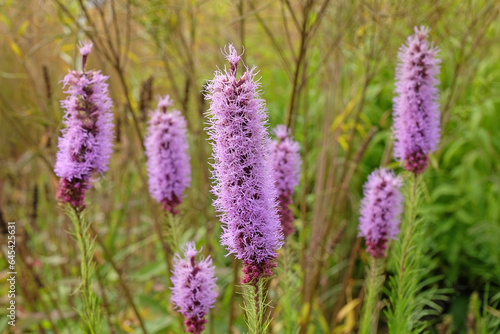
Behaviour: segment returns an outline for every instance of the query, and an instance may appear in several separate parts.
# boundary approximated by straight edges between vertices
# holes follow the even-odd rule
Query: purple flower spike
[[[271,146],[271,159],[275,184],[278,191],[279,213],[283,230],[285,237],[291,234],[295,231],[293,224],[294,219],[293,214],[289,206],[292,202],[292,196],[295,186],[299,183],[300,177],[300,170],[301,160],[299,152],[299,144],[291,139],[289,129],[284,125],[279,125],[274,129],[274,133],[279,141],[272,141]]]
[[[241,282],[256,284],[261,277],[270,276],[277,253],[282,244],[283,236],[276,208],[276,192],[273,182],[269,154],[270,139],[266,130],[267,116],[264,102],[259,95],[260,84],[255,81],[255,67],[250,69],[246,67],[242,76],[238,79],[236,75],[240,59],[234,47],[229,44],[229,51],[226,56],[230,66],[222,71],[216,71],[215,77],[208,85],[207,99],[211,101],[209,112],[209,125],[208,132],[213,144],[214,169],[213,174],[215,181],[212,191],[218,198],[213,202],[223,224],[222,242],[230,254],[235,254],[236,258],[243,260],[245,275]]]
[[[406,43],[400,48],[398,56],[399,60],[396,71],[396,77],[394,105],[394,132],[395,138],[394,151],[396,160],[404,161],[404,168],[416,174],[425,170],[428,164],[428,154],[436,150],[440,137],[439,92],[437,88],[439,81],[438,77],[440,60],[436,57],[438,49],[426,40],[430,29],[422,27],[419,29],[415,26],[415,34],[409,37]]]
[[[149,188],[151,196],[161,203],[163,209],[174,214],[178,213],[176,208],[182,201],[182,196],[185,189],[189,186],[191,178],[190,159],[188,152],[188,145],[186,129],[186,120],[177,109],[167,112],[167,108],[174,104],[168,95],[159,99],[157,109],[151,113],[147,134],[145,142],[147,161],[147,167],[149,178]]]
[[[85,190],[91,187],[90,179],[92,172],[103,173],[108,169],[109,158],[112,152],[113,126],[112,102],[108,93],[107,76],[102,75],[99,71],[85,71],[83,66],[81,71],[70,71],[63,80],[63,87],[67,87],[68,97],[60,103],[65,110],[63,122],[67,127],[61,131],[63,136],[59,138],[57,158],[54,170],[57,176],[61,178],[57,197],[61,202],[68,203],[79,212],[85,208],[84,202]],[[87,43],[79,48],[83,59],[82,64],[84,66],[86,59],[92,48],[92,43]]]
[[[394,172],[383,169],[379,169],[370,174],[367,181],[363,187],[364,197],[361,202],[359,224],[359,236],[365,238],[367,247],[367,252],[375,258],[386,257],[385,251],[387,246],[388,239],[395,239],[399,233],[400,215],[402,211],[403,195],[399,192],[403,182],[401,177],[394,174]]]
[[[198,262],[196,262],[197,251],[194,242],[186,243],[184,251],[184,259],[179,254],[175,254],[173,262],[173,268],[171,279],[173,285],[172,289],[171,301],[185,318],[186,332],[199,334],[203,331],[206,321],[204,317],[213,306],[217,297],[216,286],[216,282],[217,278],[214,277],[214,267],[212,263],[212,259],[209,257]]]

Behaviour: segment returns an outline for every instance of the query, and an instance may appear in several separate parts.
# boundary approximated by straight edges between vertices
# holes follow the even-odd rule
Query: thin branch
[[[272,31],[267,25],[260,15],[255,9],[255,7],[252,1],[250,1],[249,4],[253,11],[246,15],[249,15],[250,13],[254,13],[259,23],[263,28],[266,33],[271,40],[272,43],[275,49],[278,53],[283,63],[288,76],[291,77],[292,75],[291,69],[291,65],[288,59],[285,54],[284,55],[283,49],[279,44]]]
[[[289,0],[283,0],[283,1],[286,5],[292,17],[294,23],[297,30],[300,31],[300,25],[295,14],[294,10],[292,8]]]
[[[143,333],[148,334],[146,329],[142,318],[134,301],[131,293],[123,277],[123,273],[118,267],[113,259],[113,258],[106,246],[104,242],[93,226],[90,226],[89,230],[103,250],[104,255],[106,259],[111,265],[114,270],[117,274],[119,282],[125,294],[127,300],[138,320]]]

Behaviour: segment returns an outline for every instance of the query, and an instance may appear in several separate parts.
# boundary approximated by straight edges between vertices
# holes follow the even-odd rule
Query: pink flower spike
[[[61,178],[57,197],[61,202],[68,203],[79,212],[84,209],[85,191],[91,187],[91,173],[103,174],[108,168],[109,159],[112,153],[113,127],[112,101],[109,96],[108,83],[108,77],[103,75],[99,71],[91,70],[89,71],[70,71],[63,79],[63,87],[68,89],[64,92],[68,94],[65,100],[61,101],[61,105],[65,112],[63,122],[66,126],[62,131],[62,135],[59,139],[57,156],[54,170],[57,176]],[[83,63],[90,52],[92,43],[85,43],[81,48]]]
[[[172,110],[168,112],[166,108],[174,104],[168,95],[159,99],[158,108],[151,113],[151,117],[148,123],[147,133],[145,140],[149,189],[151,196],[159,203],[161,203],[163,209],[173,214],[178,214],[177,206],[181,204],[184,190],[188,187],[191,181],[191,175],[190,158],[188,150],[187,123],[185,119],[178,110]]]
[[[216,284],[217,279],[214,275],[215,268],[210,257],[197,261],[196,257],[199,253],[196,248],[194,242],[188,242],[184,249],[184,258],[177,254],[175,254],[173,262],[173,268],[171,279],[173,285],[172,290],[171,300],[177,310],[184,316],[185,320],[186,332],[197,334],[202,332],[206,321],[205,316],[213,306],[217,297]]]
[[[399,232],[400,217],[402,210],[402,204],[404,199],[400,191],[403,182],[401,177],[394,174],[394,172],[383,169],[379,169],[374,171],[368,176],[368,180],[363,187],[364,196],[361,202],[359,224],[359,236],[365,238],[367,247],[367,252],[375,258],[386,257],[385,252],[388,240],[396,238]]]
[[[292,197],[295,186],[299,183],[300,177],[300,172],[301,158],[299,152],[299,145],[291,138],[289,129],[284,125],[278,125],[273,131],[278,140],[271,142],[270,157],[272,165],[274,182],[278,192],[278,209],[282,227],[285,237],[291,234],[295,231],[293,224],[294,219],[292,211],[289,206],[292,202]]]
[[[440,139],[440,122],[438,80],[440,60],[436,56],[439,49],[426,40],[431,29],[422,27],[419,29],[415,26],[415,34],[409,37],[406,43],[400,49],[398,55],[399,61],[396,71],[395,97],[393,102],[394,137],[395,135],[394,152],[396,160],[403,161],[405,169],[417,174],[425,170],[428,164],[428,155],[436,150]]]
[[[277,256],[277,250],[281,247],[283,237],[276,207],[276,190],[273,183],[271,165],[269,159],[270,140],[266,127],[268,119],[264,102],[260,97],[260,85],[255,79],[255,68],[244,67],[242,76],[237,78],[237,71],[241,60],[234,47],[230,44],[225,55],[230,67],[221,71],[216,71],[214,79],[208,83],[206,98],[211,101],[208,116],[208,132],[212,142],[214,163],[213,177],[215,181],[212,191],[216,196],[214,204],[223,225],[222,242],[230,254],[243,261],[245,275],[241,282],[255,284],[261,277],[269,276],[274,265],[273,261]]]

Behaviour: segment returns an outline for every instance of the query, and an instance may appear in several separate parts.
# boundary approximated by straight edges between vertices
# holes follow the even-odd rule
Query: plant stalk
[[[384,278],[381,274],[382,268],[380,268],[381,262],[379,259],[375,258],[371,262],[371,266],[369,276],[366,285],[366,296],[364,300],[360,323],[359,334],[375,334],[377,331],[377,325],[375,321],[378,317],[378,308],[376,307],[379,297],[384,280]]]

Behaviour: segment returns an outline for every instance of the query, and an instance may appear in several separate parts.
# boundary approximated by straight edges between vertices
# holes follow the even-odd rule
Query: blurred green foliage
[[[59,83],[67,70],[77,67],[76,42],[91,37],[104,41],[89,59],[89,66],[109,75],[118,135],[109,172],[98,179],[88,197],[87,219],[100,231],[107,248],[121,268],[150,333],[182,333],[182,321],[169,302],[169,275],[162,246],[154,232],[155,224],[163,221],[158,207],[148,196],[143,154],[132,115],[137,117],[139,130],[144,133],[148,109],[154,107],[155,100],[142,101],[144,82],[153,77],[152,96],[169,93],[188,118],[194,182],[185,197],[179,227],[179,244],[193,240],[215,259],[220,296],[206,329],[212,333],[226,333],[232,313],[234,333],[246,331],[239,285],[234,286],[234,263],[219,244],[220,226],[211,204],[209,169],[210,153],[204,133],[206,104],[202,97],[203,85],[224,62],[220,52],[227,43],[244,44],[246,65],[257,64],[272,127],[287,120],[301,35],[293,20],[302,21],[305,1],[214,1],[143,1],[0,1],[0,47],[0,209],[4,220],[17,222],[22,236],[19,245],[19,324],[20,332],[55,332],[48,319],[55,321],[60,333],[77,333],[81,301],[74,293],[80,271],[77,248],[68,233],[70,223],[54,199],[58,181],[52,172],[63,113],[58,102],[64,96]],[[308,45],[296,114],[294,134],[302,146],[303,176],[295,194],[293,207],[298,231],[279,254],[277,278],[270,282],[274,333],[295,333],[302,327],[309,333],[348,333],[356,331],[367,255],[356,240],[359,199],[366,176],[376,167],[385,166],[401,170],[392,157],[391,116],[396,52],[416,24],[431,26],[431,38],[441,49],[442,142],[424,176],[419,219],[426,222],[424,263],[436,264],[428,274],[434,288],[451,289],[446,302],[439,301],[443,312],[428,318],[430,332],[456,332],[497,333],[499,328],[500,274],[500,131],[500,37],[499,3],[485,0],[367,1],[330,1],[319,21],[323,1],[312,1],[309,25],[320,22]],[[139,332],[138,322],[126,302],[116,274],[97,247],[95,255],[104,288],[100,295],[106,297],[112,326],[119,333]],[[304,300],[303,291],[311,283],[307,267],[308,251],[318,235],[322,262],[311,303]],[[366,144],[358,163],[351,164],[352,158]],[[381,313],[380,332],[387,332],[386,319]],[[5,260],[0,259],[0,278],[4,277]],[[6,319],[0,319],[0,331],[7,331]],[[83,3],[94,25],[85,16],[79,3]],[[345,179],[349,181],[344,195],[340,186]],[[5,285],[0,286],[0,300],[6,295]],[[332,227],[328,233],[321,233],[324,226]],[[342,174],[353,165],[353,174]],[[118,67],[113,57],[113,49],[118,56]],[[341,237],[334,243],[338,231]]]

